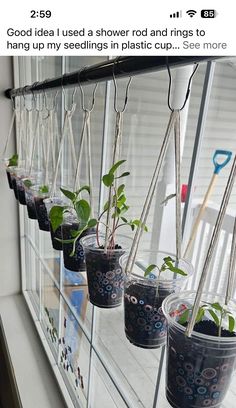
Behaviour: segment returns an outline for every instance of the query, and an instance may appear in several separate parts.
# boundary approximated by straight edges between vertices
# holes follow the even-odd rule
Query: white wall
[[[0,296],[9,295],[20,291],[20,272],[19,265],[18,230],[17,203],[15,199],[13,191],[9,189],[4,166],[1,160],[0,167]],[[12,107],[11,102],[4,95],[4,91],[8,88],[13,87],[12,68],[12,57],[1,57],[0,60],[0,139],[0,156],[1,158],[5,142],[9,129],[12,112]],[[8,153],[11,154],[14,152],[14,142],[11,140],[9,147]]]

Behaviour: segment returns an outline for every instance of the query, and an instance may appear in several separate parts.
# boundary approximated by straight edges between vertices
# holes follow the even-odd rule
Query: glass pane
[[[60,329],[60,315],[59,292],[55,285],[55,284],[50,277],[44,268],[42,271],[42,324],[50,346],[56,358],[58,354],[58,345]]]
[[[123,408],[127,407],[121,396],[114,385],[106,371],[94,352],[93,351],[92,357],[91,380],[90,397],[90,401],[89,408]]]
[[[88,390],[88,377],[89,369],[90,347],[89,342],[77,322],[74,315],[65,303],[61,297],[62,314],[61,315],[61,336],[59,340],[59,364],[60,368],[76,395],[80,403],[78,406],[86,407],[86,402]]]
[[[86,272],[72,272],[63,267],[62,271],[63,289],[63,294],[66,298],[71,308],[75,314],[80,324],[84,329],[89,337],[91,337],[92,311],[93,306],[91,304],[88,300],[88,294],[87,279]]]
[[[126,338],[124,330],[124,326],[123,307],[104,310],[96,308],[96,322],[95,345],[104,362],[110,369],[114,378],[119,378],[119,381],[132,402],[132,407],[137,407],[138,400],[147,408],[152,408],[155,389],[155,383],[157,375],[157,371],[160,354],[160,349],[146,350],[132,345]]]

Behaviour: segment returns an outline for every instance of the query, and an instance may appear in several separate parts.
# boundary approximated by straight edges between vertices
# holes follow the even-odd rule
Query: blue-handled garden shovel
[[[199,224],[201,220],[207,204],[210,197],[213,191],[216,182],[220,171],[225,167],[230,160],[232,156],[232,152],[231,151],[221,150],[216,150],[213,157],[213,162],[214,166],[215,166],[213,175],[207,191],[204,198],[203,202],[200,208],[192,229],[191,233],[186,249],[184,253],[184,258],[187,257],[192,247],[193,242],[196,236],[197,231]],[[226,156],[224,161],[220,163],[219,160],[221,156],[221,162],[222,160],[222,156]]]

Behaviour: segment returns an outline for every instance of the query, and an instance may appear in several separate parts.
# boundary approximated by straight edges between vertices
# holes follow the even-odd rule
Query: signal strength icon
[[[172,14],[170,14],[170,18],[181,18],[182,16],[182,11],[178,11]]]
[[[194,15],[198,12],[194,10],[189,10],[185,12],[191,17],[191,18],[195,16]]]

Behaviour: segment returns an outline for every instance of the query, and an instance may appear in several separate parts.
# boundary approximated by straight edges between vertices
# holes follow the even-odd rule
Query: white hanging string
[[[19,117],[17,112],[17,121],[19,126],[18,127],[17,137],[18,141],[17,145],[18,151],[18,161],[20,161],[22,157],[22,131],[23,113],[23,109],[20,108],[19,115]]]
[[[65,110],[63,125],[61,140],[60,142],[58,154],[55,171],[50,194],[51,197],[55,195],[56,189],[56,185],[59,167],[62,151],[66,134],[68,123],[69,118],[72,117],[75,111],[76,106],[74,103],[71,110]]]
[[[43,117],[43,113],[41,109],[39,112],[39,133],[41,142],[42,154],[42,165],[45,171],[46,167],[46,150],[45,133],[45,129]]]
[[[90,126],[91,120],[91,112],[93,111],[95,104],[95,98],[97,87],[99,85],[95,84],[92,95],[91,107],[85,107],[85,97],[83,89],[81,84],[79,83],[81,94],[81,104],[83,112],[83,121],[81,134],[80,141],[79,151],[75,176],[74,185],[74,191],[78,191],[80,187],[79,184],[79,174],[81,163],[82,156],[84,149],[84,141],[86,135],[87,143],[87,149],[86,153],[87,161],[88,181],[90,188],[90,193],[89,198],[91,210],[91,217],[93,217],[94,206],[93,191],[93,177],[92,166],[91,143],[91,130]]]
[[[180,112],[177,110],[176,112],[177,114],[174,126],[175,151],[175,178],[176,200],[176,253],[176,261],[178,265],[178,262],[181,257],[181,245],[182,241],[181,224],[181,183],[180,164],[181,160],[180,153]]]
[[[159,177],[162,164],[166,154],[170,139],[172,130],[175,124],[177,118],[180,112],[175,110],[171,112],[169,120],[163,141],[160,151],[153,174],[149,187],[147,195],[144,203],[140,219],[140,225],[137,227],[128,258],[125,270],[126,274],[131,273],[134,265],[140,240],[142,235],[143,230],[142,226],[146,224],[147,219],[150,209],[152,201],[156,187]]]
[[[57,116],[57,102],[58,90],[53,97],[52,100],[52,108],[51,106],[50,110],[48,106],[48,110],[50,113],[50,119],[49,117],[50,122],[51,132],[52,135],[51,142],[52,162],[53,176],[55,171],[56,165],[56,158],[58,153],[60,140],[59,142],[59,132]]]
[[[82,126],[82,130],[80,139],[79,152],[78,157],[76,170],[75,174],[74,187],[74,191],[78,191],[80,187],[79,184],[79,174],[81,161],[82,157],[84,141],[85,137],[86,120],[85,117]],[[87,117],[87,112],[86,115]]]
[[[88,161],[87,159],[88,167],[88,177],[90,189],[90,199],[91,213],[91,217],[93,217],[94,211],[94,194],[93,187],[94,189],[93,183],[93,179],[92,162],[91,145],[91,141],[90,116],[91,112],[87,112],[86,124],[87,138],[87,149]]]
[[[69,144],[71,149],[72,165],[75,172],[76,170],[76,162],[77,164],[76,156],[76,152],[74,138],[72,122],[72,116],[69,116],[68,119],[69,138]],[[72,110],[75,110],[76,106],[76,104],[73,104],[72,106]]]
[[[56,111],[56,107],[54,108],[53,123],[54,141],[54,146],[55,146],[54,150],[55,158],[54,172],[55,172],[56,166],[56,159],[58,155],[60,143],[60,139],[59,135],[60,135],[58,123],[57,113]]]
[[[33,134],[33,142],[31,154],[29,169],[29,176],[31,175],[32,171],[35,154],[36,147],[38,139],[38,135],[39,121],[39,112],[40,111],[36,110],[36,116],[34,129]]]
[[[234,290],[235,281],[236,265],[236,216],[235,218],[233,232],[232,239],[230,257],[229,267],[227,285],[225,301],[225,305],[227,305],[231,298]]]
[[[45,119],[46,121],[45,131],[46,141],[46,156],[45,175],[45,185],[48,185],[49,183],[49,167],[51,148],[51,137],[52,139],[50,124],[50,111],[48,111],[47,116]]]
[[[188,323],[185,333],[186,336],[190,337],[194,328],[195,323],[199,308],[201,299],[209,268],[220,234],[220,229],[221,231],[223,221],[231,194],[233,187],[236,175],[236,155],[235,155],[231,170],[222,200],[220,208],[214,229],[212,235],[211,239],[207,253],[203,267],[197,291],[195,298],[193,307],[191,317]]]
[[[113,147],[112,162],[111,166],[113,166],[119,159],[120,149],[119,145],[120,145],[121,136],[122,132],[122,127],[121,127],[123,122],[122,119],[123,112],[119,111],[116,114],[115,135]],[[108,243],[109,231],[111,230],[110,226],[111,222],[111,215],[110,217],[111,211],[111,206],[108,206],[107,212],[106,215],[106,221],[105,238],[104,251],[106,252],[109,242]],[[108,194],[108,203],[111,203],[112,197],[112,189],[110,186]]]
[[[11,120],[9,130],[4,147],[2,154],[2,158],[5,158],[9,143],[13,129],[16,119],[16,110],[14,106],[13,107],[13,111]]]
[[[129,78],[126,88],[124,103],[122,109],[118,109],[118,103],[117,101],[118,97],[118,93],[117,84],[115,76],[115,62],[113,68],[113,72],[114,94],[114,111],[116,112],[115,131],[112,159],[112,166],[118,161],[120,156],[121,150],[122,135],[123,127],[123,115],[126,109],[128,100],[130,85],[131,85],[132,77]],[[109,244],[108,240],[110,228],[111,218],[111,208],[112,207],[108,206],[106,217],[105,239],[104,246],[104,250],[106,253]],[[110,203],[112,198],[112,188],[110,185],[108,195],[108,203]],[[118,57],[116,62],[118,62],[119,57]],[[115,180],[115,186],[117,183]]]

